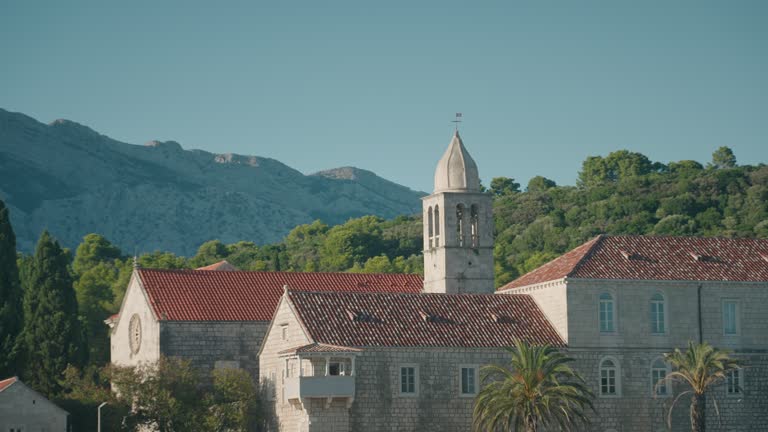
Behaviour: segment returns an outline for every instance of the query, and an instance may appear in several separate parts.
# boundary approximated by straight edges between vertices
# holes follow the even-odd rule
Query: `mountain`
[[[419,212],[422,193],[383,179],[369,171],[347,167],[306,175],[274,159],[233,154],[216,154],[200,150],[184,150],[179,143],[151,141],[143,146],[116,141],[85,126],[68,120],[57,120],[47,125],[25,115],[0,109],[0,197],[9,206],[20,250],[30,251],[42,230],[47,228],[67,247],[75,247],[86,233],[98,232],[126,251],[166,250],[190,256],[202,242],[217,238],[227,243],[245,240],[261,244],[278,241],[296,225],[320,219],[329,224],[341,223],[350,218],[371,214],[386,218]]]

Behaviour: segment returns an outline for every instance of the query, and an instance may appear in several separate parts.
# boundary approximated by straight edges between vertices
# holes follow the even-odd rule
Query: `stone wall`
[[[525,294],[530,295],[534,299],[541,310],[566,343],[569,339],[568,318],[567,284],[562,279],[510,290],[500,291],[497,293],[502,295],[515,294]]]
[[[491,363],[508,363],[509,355],[502,349],[432,348],[367,348],[356,361],[356,397],[350,411],[350,431],[471,431],[473,398],[460,396],[460,365],[475,365],[480,366]],[[418,394],[414,396],[400,394],[400,366],[418,364]]]
[[[567,283],[568,341],[569,346],[578,348],[591,347],[655,348],[666,349],[685,346],[689,340],[703,340],[717,347],[736,349],[768,349],[768,324],[764,312],[768,306],[768,283],[758,283],[671,281],[626,281],[569,279]],[[599,332],[598,313],[598,297],[605,291],[613,296],[616,306],[616,330],[612,335]],[[736,336],[723,335],[722,308],[722,299],[736,299],[739,303],[740,330]],[[650,298],[656,293],[662,293],[666,303],[666,332],[662,334],[652,334],[650,324]],[[700,337],[698,307],[699,286],[701,286],[702,332]]]
[[[0,431],[19,430],[34,432],[40,431],[57,432],[66,432],[68,413],[20,382],[16,382],[0,393]]]
[[[155,318],[149,304],[145,293],[141,287],[139,278],[135,270],[130,281],[122,304],[118,321],[110,333],[111,363],[122,366],[135,366],[143,362],[153,362],[160,358],[160,324]],[[141,322],[141,343],[137,353],[132,352],[129,342],[129,324],[131,319],[135,314]]]
[[[593,425],[588,429],[595,431],[638,432],[666,430],[666,419],[674,397],[689,388],[675,383],[667,397],[652,395],[651,363],[663,355],[663,351],[617,350],[569,350],[569,354],[576,359],[574,367],[585,379],[596,396],[594,400],[596,411],[591,417]],[[707,413],[707,431],[750,431],[761,430],[768,421],[768,394],[768,354],[738,353],[733,354],[745,362],[746,368],[743,372],[745,378],[744,393],[741,398],[728,396],[723,384],[714,387],[709,395],[709,407]],[[616,358],[620,367],[620,397],[600,396],[599,373],[600,361],[606,357]],[[689,414],[690,398],[683,396],[676,405],[672,417],[672,431],[689,430],[690,426]],[[714,404],[716,399],[720,412],[719,419],[716,414]]]
[[[272,324],[268,332],[264,337],[261,353],[259,357],[262,392],[262,396],[266,402],[270,431],[308,431],[309,416],[299,403],[290,402],[285,399],[283,389],[286,363],[284,358],[279,355],[280,351],[305,345],[310,342],[301,325],[296,318],[291,307],[284,296],[278,305]]]
[[[160,343],[163,355],[179,357],[190,360],[193,366],[201,370],[202,374],[208,374],[217,364],[229,367],[235,366],[246,370],[255,378],[259,377],[258,368],[259,363],[258,352],[269,323],[261,321],[234,322],[220,321],[162,321],[160,327]]]
[[[476,193],[445,192],[431,195],[423,199],[424,222],[428,220],[428,208],[440,207],[440,233],[438,246],[429,247],[428,224],[424,223],[424,291],[434,293],[485,293],[490,294],[494,293],[493,232],[493,223],[491,199],[488,194]],[[478,206],[478,220],[479,246],[474,249],[470,247],[470,209],[473,204]],[[457,207],[460,203],[464,206],[464,246],[460,248],[457,228]]]

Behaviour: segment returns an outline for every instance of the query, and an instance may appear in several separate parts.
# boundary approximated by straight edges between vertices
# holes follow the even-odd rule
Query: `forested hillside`
[[[511,178],[494,178],[487,192],[494,195],[496,284],[501,285],[539,266],[600,233],[619,234],[685,235],[768,238],[768,166],[738,166],[730,149],[720,148],[706,166],[694,161],[682,161],[665,164],[651,161],[642,154],[620,151],[601,157],[589,157],[584,161],[577,186],[559,186],[544,177],[534,177],[524,189]],[[138,265],[154,268],[197,268],[225,259],[242,270],[299,271],[400,272],[421,273],[423,269],[421,254],[422,230],[420,216],[401,216],[392,220],[366,216],[332,227],[320,221],[294,227],[282,242],[265,245],[243,242],[225,244],[215,239],[202,244],[195,256],[185,257],[159,251],[138,256]],[[132,266],[132,259],[98,234],[87,235],[74,256],[73,274],[81,312],[89,316],[93,334],[104,331],[100,320],[118,309]]]

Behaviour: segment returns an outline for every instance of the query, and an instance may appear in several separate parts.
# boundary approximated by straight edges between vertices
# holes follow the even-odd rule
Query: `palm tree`
[[[562,430],[569,430],[581,423],[588,423],[586,408],[594,409],[592,402],[594,396],[587,387],[584,379],[568,365],[573,359],[564,355],[552,346],[532,346],[518,340],[513,348],[507,348],[511,355],[510,366],[490,365],[483,367],[483,382],[487,384],[479,393],[475,401],[473,416],[475,430],[499,431],[522,430],[529,432],[536,432],[539,427],[558,426]]]
[[[686,383],[691,389],[679,394],[675,399],[670,407],[667,422],[671,429],[671,416],[672,410],[679,399],[686,394],[691,394],[690,417],[692,432],[705,432],[705,424],[706,394],[711,386],[725,380],[729,372],[741,367],[739,362],[730,356],[728,351],[717,349],[706,343],[695,344],[694,342],[689,342],[685,353],[676,348],[674,352],[665,354],[665,360],[676,369],[668,374],[665,379]],[[717,405],[715,400],[715,409]]]

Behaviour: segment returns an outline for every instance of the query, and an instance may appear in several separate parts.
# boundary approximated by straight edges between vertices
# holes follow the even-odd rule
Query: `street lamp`
[[[101,432],[101,410],[106,404],[107,406],[107,402],[104,402],[100,404],[97,409],[97,422],[98,420],[97,431],[100,432]]]

